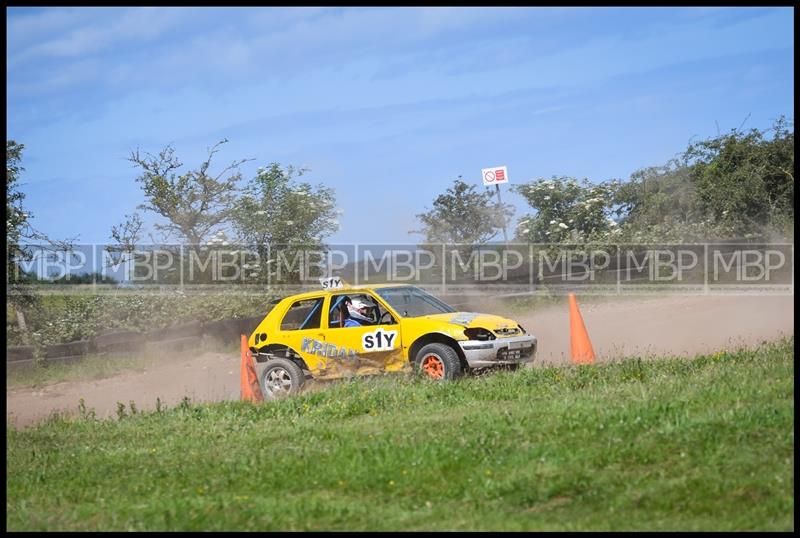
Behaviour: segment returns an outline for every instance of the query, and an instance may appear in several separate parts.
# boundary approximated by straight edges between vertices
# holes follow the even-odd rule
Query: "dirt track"
[[[599,361],[624,355],[689,355],[757,343],[793,333],[793,296],[772,297],[762,296],[747,297],[693,296],[664,298],[630,298],[599,304],[581,304],[581,311]],[[169,406],[177,405],[185,395],[196,401],[219,401],[239,398],[239,366],[238,345],[228,353],[200,353],[182,358],[173,358],[157,366],[100,380],[60,383],[37,389],[7,389],[7,420],[19,427],[35,422],[57,410],[76,411],[80,397],[84,398],[87,408],[94,408],[99,417],[114,417],[118,402],[134,401],[139,409],[154,409],[157,398]],[[564,307],[546,309],[516,317],[525,328],[537,335],[540,344],[537,364],[567,364],[569,349],[568,310]],[[483,311],[502,314],[496,307],[484,306]]]
[[[661,356],[668,355],[686,356],[758,343],[785,335],[793,335],[794,296],[707,296],[683,297],[626,299],[622,301],[599,304],[580,304],[580,310],[599,360],[608,360],[615,357],[635,355]],[[569,318],[567,306],[519,317],[519,322],[539,337],[541,362],[557,364],[569,364]]]

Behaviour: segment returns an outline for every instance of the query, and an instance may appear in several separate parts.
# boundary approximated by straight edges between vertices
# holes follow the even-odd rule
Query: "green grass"
[[[117,421],[55,418],[21,431],[7,426],[7,530],[737,530],[794,530],[794,387],[793,338],[748,349],[693,358],[644,361],[635,358],[606,365],[528,370],[470,378],[446,385],[401,376],[350,381],[276,403],[255,405],[242,402],[202,405],[187,403],[165,411],[129,416]]]

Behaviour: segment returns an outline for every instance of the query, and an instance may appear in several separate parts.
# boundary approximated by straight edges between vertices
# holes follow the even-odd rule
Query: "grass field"
[[[391,377],[346,382],[273,404],[252,405],[240,402],[204,405],[187,403],[159,412],[130,414],[117,421],[97,421],[88,409],[80,420],[53,419],[22,431],[7,426],[7,530],[794,530],[794,338],[753,349],[682,359],[643,361],[635,358],[598,366],[543,368],[464,379],[456,383],[438,384],[417,378]]]

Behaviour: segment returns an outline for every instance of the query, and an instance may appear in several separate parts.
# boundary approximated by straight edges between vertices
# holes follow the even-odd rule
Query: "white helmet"
[[[358,311],[361,309],[366,308],[370,308],[373,306],[358,298],[353,298],[348,304],[348,310],[350,317],[351,317],[357,320],[364,321],[371,323],[374,321],[373,319],[365,316]]]

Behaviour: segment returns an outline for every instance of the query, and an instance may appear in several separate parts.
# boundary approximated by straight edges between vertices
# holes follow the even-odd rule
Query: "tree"
[[[683,156],[685,163],[692,168],[690,176],[696,188],[702,210],[715,222],[727,226],[733,234],[744,235],[763,234],[776,225],[788,232],[793,227],[794,211],[794,136],[790,121],[782,117],[775,121],[771,129],[763,131],[752,129],[745,133],[735,128],[729,133],[690,144]],[[772,138],[766,136],[771,130]]]
[[[313,186],[306,182],[298,183],[294,180],[309,171],[305,168],[297,169],[290,165],[284,171],[278,163],[272,162],[267,169],[259,168],[257,175],[248,183],[232,214],[234,228],[243,242],[261,245],[272,244],[319,244],[338,229],[336,203],[334,191],[322,185]]]
[[[13,282],[18,278],[19,270],[17,259],[22,253],[20,246],[20,241],[23,235],[23,228],[28,225],[28,215],[21,206],[25,195],[19,189],[18,182],[20,174],[24,169],[21,165],[23,144],[19,144],[12,140],[7,140],[7,256],[6,263],[9,282]]]
[[[28,246],[34,242],[44,249],[62,251],[69,251],[73,248],[76,238],[61,240],[54,239],[39,231],[31,224],[32,214],[21,205],[26,195],[20,190],[19,181],[21,173],[24,169],[21,164],[24,144],[20,144],[13,140],[7,140],[7,256],[6,261],[8,282],[12,284],[29,278],[19,266],[19,261],[30,258],[31,254]]]
[[[606,240],[616,234],[617,223],[611,218],[614,194],[620,183],[615,180],[598,184],[590,184],[586,178],[580,181],[570,177],[554,177],[548,180],[542,178],[525,184],[515,185],[512,189],[521,194],[537,213],[524,216],[519,222],[516,232],[516,238],[520,240],[541,243],[586,242],[597,240]]]
[[[422,229],[409,232],[424,234],[426,243],[462,243],[476,245],[485,244],[497,236],[504,224],[513,214],[513,208],[506,204],[500,205],[493,201],[492,191],[476,192],[476,186],[465,183],[459,176],[444,194],[437,196],[433,203],[433,208],[415,216],[422,222]]]
[[[229,219],[236,203],[237,183],[241,177],[238,167],[249,159],[234,161],[215,176],[209,172],[213,156],[219,151],[219,147],[229,140],[223,139],[208,150],[208,156],[198,168],[179,175],[176,171],[184,165],[174,154],[174,149],[170,144],[157,155],[147,153],[141,154],[139,150],[132,152],[129,160],[143,171],[136,179],[141,184],[148,203],[140,205],[141,209],[153,212],[167,219],[166,223],[154,225],[156,229],[165,233],[166,237],[175,237],[190,245],[198,245]]]
[[[770,236],[775,232],[784,237],[791,237],[794,219],[794,157],[793,134],[786,119],[781,116],[771,128],[763,131],[755,129],[745,132],[735,129],[728,133],[689,144],[684,152],[664,165],[644,168],[633,173],[629,181],[620,185],[614,196],[615,212],[619,217],[621,232],[616,239],[624,242],[702,241]]]
[[[116,268],[125,263],[135,258],[135,252],[142,235],[143,223],[139,215],[135,212],[130,215],[126,215],[122,223],[112,226],[110,237],[115,242],[104,247],[109,255],[106,266]]]
[[[307,168],[297,169],[290,165],[284,169],[277,163],[273,162],[266,168],[259,168],[256,176],[248,182],[232,214],[232,223],[240,241],[255,246],[260,258],[266,264],[268,254],[273,255],[279,252],[293,260],[296,248],[300,246],[307,248],[322,248],[323,240],[338,230],[338,224],[335,194],[333,190],[320,184],[313,186],[307,182],[299,182],[295,180],[308,172]],[[267,275],[265,266],[260,264],[252,270],[264,279]],[[289,271],[291,280],[297,277],[296,272]]]
[[[619,218],[620,232],[615,239],[622,242],[644,243],[661,242],[700,241],[716,235],[725,235],[723,230],[719,229],[712,230],[701,206],[696,187],[691,179],[691,168],[678,159],[672,159],[666,165],[647,167],[636,171],[631,175],[630,180],[621,184],[614,194],[614,212]]]
[[[32,214],[21,205],[25,197],[18,184],[21,173],[24,169],[21,164],[24,145],[12,140],[7,140],[7,246],[6,269],[8,289],[7,301],[13,312],[22,341],[26,343],[30,342],[25,321],[24,310],[38,305],[38,297],[24,285],[36,280],[37,275],[25,272],[19,265],[22,260],[30,259],[32,255],[29,248],[29,242],[38,242],[42,248],[50,250],[67,251],[72,250],[75,239],[61,240],[52,239],[32,226],[31,222]]]

